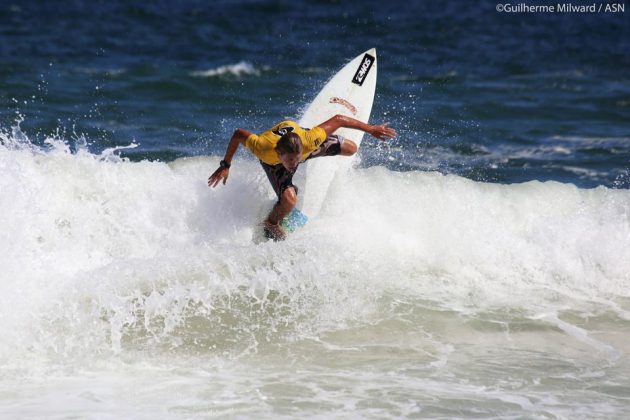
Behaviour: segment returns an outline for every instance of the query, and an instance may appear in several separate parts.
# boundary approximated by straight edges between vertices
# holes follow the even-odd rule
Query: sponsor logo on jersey
[[[283,127],[276,129],[278,130],[271,131],[275,134],[279,136],[282,136],[286,134],[294,131],[294,127],[290,126],[285,126],[287,127]]]

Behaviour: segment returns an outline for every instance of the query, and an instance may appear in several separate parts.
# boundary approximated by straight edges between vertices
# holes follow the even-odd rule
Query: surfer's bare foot
[[[281,241],[286,239],[286,234],[282,226],[278,223],[271,223],[268,219],[264,221],[265,234],[271,239],[275,241]]]

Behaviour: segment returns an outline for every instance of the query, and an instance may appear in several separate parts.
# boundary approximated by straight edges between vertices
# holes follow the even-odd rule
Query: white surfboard
[[[367,123],[369,119],[375,94],[377,73],[376,50],[373,48],[355,57],[330,79],[306,110],[299,121],[300,126],[308,128],[313,127],[327,120],[337,114],[342,114]],[[336,176],[349,168],[353,158],[339,156],[318,158],[307,161],[296,175],[303,173],[296,180],[296,184],[301,187],[299,195],[300,199],[299,208],[310,217],[318,216],[330,186]],[[352,140],[359,146],[365,133],[357,130],[343,128],[334,132]]]

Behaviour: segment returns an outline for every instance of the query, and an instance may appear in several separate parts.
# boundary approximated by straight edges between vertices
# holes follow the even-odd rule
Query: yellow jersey
[[[285,133],[292,132],[297,133],[302,142],[302,152],[301,161],[304,161],[309,155],[320,147],[327,137],[326,132],[320,127],[315,127],[311,129],[305,129],[301,127],[295,122],[290,120],[286,120],[279,123],[267,131],[259,135],[252,134],[246,139],[245,146],[258,158],[263,162],[270,165],[276,165],[281,163],[275,148],[278,141]]]

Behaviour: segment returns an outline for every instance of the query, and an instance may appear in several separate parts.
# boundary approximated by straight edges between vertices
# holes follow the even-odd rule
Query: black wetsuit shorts
[[[294,187],[296,195],[298,191],[298,188],[292,184],[292,178],[294,173],[287,170],[282,164],[270,165],[260,161],[261,164],[279,200],[284,190],[290,187]],[[310,154],[306,160],[320,157],[340,155],[341,150],[341,146],[344,140],[344,137],[337,135],[329,135],[319,148]]]

